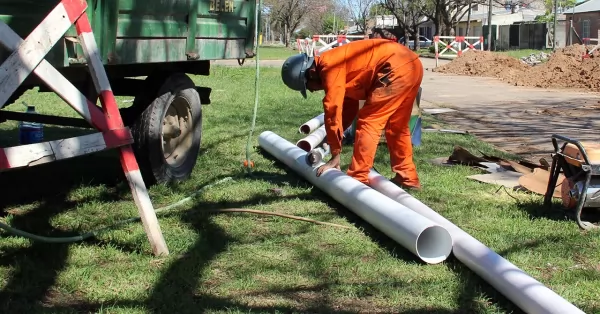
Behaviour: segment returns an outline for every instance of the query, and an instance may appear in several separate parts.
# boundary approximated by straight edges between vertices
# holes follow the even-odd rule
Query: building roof
[[[600,11],[600,0],[590,0],[575,6],[574,11],[573,9],[569,9],[565,10],[564,14],[573,14],[573,10],[575,14],[580,13],[593,12]]]
[[[510,10],[501,9],[492,12],[493,17],[492,18],[493,21],[510,21],[508,20],[522,22],[533,21],[537,15],[543,15],[545,12],[541,10],[521,9],[515,13],[511,13]],[[470,16],[471,21],[480,21],[487,20],[488,14],[486,11],[481,13],[475,13]],[[466,13],[460,20],[459,22],[466,22],[468,19]]]

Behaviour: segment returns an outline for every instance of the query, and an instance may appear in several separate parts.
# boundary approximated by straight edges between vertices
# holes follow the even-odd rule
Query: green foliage
[[[541,22],[552,22],[554,18],[554,12],[553,14],[554,5],[554,1],[552,0],[544,0],[545,9],[545,13],[544,15],[540,15],[535,18],[536,21]],[[565,7],[569,8],[574,6],[576,4],[576,0],[556,0],[558,1],[557,6],[565,8]]]
[[[435,53],[435,45],[438,45],[438,51],[439,51],[443,50],[445,46],[442,45],[438,43],[433,43],[428,49],[430,53]]]
[[[298,39],[303,39],[309,37],[310,37],[310,35],[309,31],[305,28],[302,29],[296,33],[295,38]]]
[[[323,20],[323,32],[324,34],[335,33],[334,30],[334,25],[338,31],[344,28],[347,23],[343,19],[338,16],[334,16],[334,14],[332,13],[327,13]]]
[[[370,16],[381,15],[392,15],[393,13],[391,10],[386,7],[384,3],[378,3],[371,6],[369,13]]]

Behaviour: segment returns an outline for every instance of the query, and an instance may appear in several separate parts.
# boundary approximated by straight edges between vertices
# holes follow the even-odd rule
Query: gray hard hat
[[[314,57],[308,57],[307,53],[302,53],[290,57],[285,61],[282,67],[281,75],[283,81],[286,86],[293,90],[300,91],[304,98],[307,98],[306,89],[306,70],[311,67],[314,61]]]

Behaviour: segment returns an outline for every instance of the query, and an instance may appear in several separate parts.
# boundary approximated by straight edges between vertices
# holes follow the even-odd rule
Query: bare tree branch
[[[375,0],[345,0],[351,12],[351,15],[361,31],[366,34],[368,19],[370,15],[370,11],[371,7],[375,2]]]

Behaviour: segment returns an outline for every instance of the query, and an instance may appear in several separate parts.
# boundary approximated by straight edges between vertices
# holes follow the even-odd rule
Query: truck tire
[[[202,107],[199,95],[192,80],[185,73],[172,73],[164,79],[154,98],[138,117],[131,127],[134,138],[134,149],[142,174],[147,185],[158,183],[170,183],[183,181],[189,178],[197,160],[201,144],[202,132]],[[147,92],[152,93],[152,88]]]

